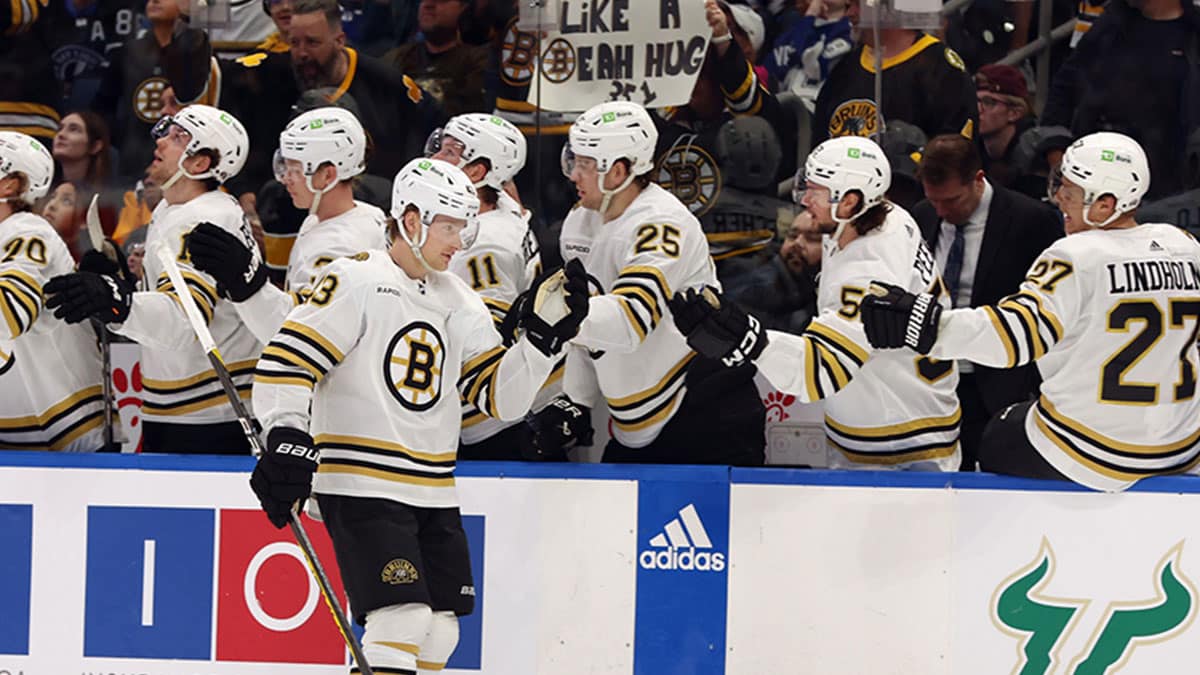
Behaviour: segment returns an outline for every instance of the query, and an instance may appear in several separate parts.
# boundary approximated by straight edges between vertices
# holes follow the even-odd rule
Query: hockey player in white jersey
[[[734,364],[752,360],[771,384],[803,401],[825,400],[825,425],[829,465],[835,468],[957,470],[961,460],[958,438],[961,413],[956,395],[957,372],[953,361],[936,362],[905,353],[872,351],[859,318],[859,304],[871,280],[883,277],[906,289],[931,293],[931,302],[948,303],[934,261],[909,213],[884,197],[891,180],[890,166],[881,149],[871,140],[854,136],[827,140],[811,152],[796,186],[804,188],[802,201],[824,233],[822,270],[818,291],[818,315],[801,335],[762,330],[758,321],[712,293],[689,288],[674,299],[676,321],[694,349]]]
[[[1063,214],[1067,237],[1054,242],[1031,267],[1019,291],[991,307],[936,310],[926,296],[885,285],[863,302],[863,317],[871,342],[882,347],[908,347],[938,358],[965,358],[991,367],[1010,367],[1035,361],[1042,376],[1041,394],[1036,400],[1011,406],[991,420],[981,440],[980,463],[982,470],[1036,478],[1068,479],[1097,490],[1120,491],[1147,476],[1190,471],[1200,456],[1200,400],[1196,395],[1197,335],[1200,330],[1200,245],[1188,233],[1169,224],[1136,224],[1135,211],[1150,184],[1149,166],[1142,148],[1128,136],[1103,131],[1080,138],[1065,151],[1061,166],[1061,182],[1052,193]]]
[[[527,150],[524,135],[512,124],[496,116],[478,113],[457,115],[431,135],[426,145],[426,155],[459,166],[472,182],[479,196],[478,236],[469,251],[460,251],[451,261],[449,271],[465,281],[481,296],[499,329],[515,300],[530,287],[539,272],[540,260],[536,238],[528,223],[529,214],[503,190],[524,166]],[[506,421],[489,417],[467,402],[463,411],[460,459],[521,460],[522,428],[518,421]],[[562,374],[561,359],[533,407],[537,410],[559,392],[554,383]]]
[[[267,445],[250,482],[271,522],[284,528],[295,505],[314,493],[333,545],[355,619],[365,625],[363,652],[376,673],[433,673],[443,668],[458,642],[457,617],[473,611],[474,588],[453,473],[459,441],[460,395],[494,418],[518,419],[525,414],[565,343],[575,333],[588,310],[586,280],[580,267],[568,268],[565,285],[553,278],[534,291],[539,300],[522,319],[523,336],[505,348],[483,301],[466,283],[446,270],[477,215],[478,197],[467,176],[454,166],[436,159],[416,159],[395,176],[392,212],[398,230],[389,249],[337,260],[326,267],[312,297],[294,310],[264,351],[255,377],[254,404],[267,435]]]
[[[178,292],[155,255],[148,255],[143,263],[143,291],[126,278],[83,271],[53,279],[46,287],[48,305],[56,315],[72,323],[92,318],[107,322],[112,330],[140,343],[144,393],[142,412],[144,449],[149,452],[249,454],[249,446],[233,411],[175,296]],[[249,399],[254,366],[262,346],[240,320],[232,304],[220,298],[213,278],[193,267],[183,243],[186,236],[197,222],[210,222],[242,238],[249,247],[253,236],[237,201],[219,189],[220,184],[236,174],[244,164],[250,143],[242,124],[228,113],[208,106],[191,105],[171,117],[164,117],[155,127],[156,147],[148,175],[162,186],[163,198],[154,211],[145,242],[148,250],[165,247],[176,257],[189,291],[199,307],[242,396]]]
[[[677,198],[650,181],[658,130],[646,110],[638,104],[620,102],[597,105],[578,117],[571,127],[562,168],[575,185],[581,201],[566,217],[560,239],[564,260],[579,259],[600,284],[603,294],[591,297],[589,316],[572,342],[564,376],[564,396],[532,418],[536,442],[547,447],[575,442],[589,430],[589,409],[604,400],[611,416],[612,439],[604,450],[604,462],[763,464],[765,411],[753,382],[753,368],[725,369],[717,362],[695,355],[672,323],[668,303],[674,289],[718,284],[706,239],[697,220]]]
[[[0,449],[95,451],[103,446],[102,366],[96,336],[90,324],[69,325],[43,310],[43,286],[54,276],[73,272],[75,264],[67,247],[49,223],[32,212],[33,204],[47,193],[54,174],[54,161],[43,145],[24,133],[0,131],[0,393]]]
[[[226,297],[233,302],[239,316],[261,342],[267,342],[275,335],[290,310],[318,289],[310,287],[324,266],[336,259],[366,251],[387,249],[386,216],[379,208],[353,199],[353,179],[366,169],[367,138],[362,126],[352,112],[338,107],[324,107],[304,113],[292,120],[280,135],[275,161],[276,178],[287,188],[295,206],[309,211],[291,250],[286,277],[286,292],[267,282],[267,270],[259,256],[238,237],[211,223],[199,223],[188,236],[187,249],[196,268],[214,277]]]

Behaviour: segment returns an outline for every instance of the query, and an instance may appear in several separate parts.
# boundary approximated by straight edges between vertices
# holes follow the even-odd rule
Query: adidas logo
[[[726,566],[725,553],[711,551],[713,545],[694,505],[689,504],[679,511],[679,516],[670,520],[664,527],[664,531],[650,539],[649,544],[654,549],[642,550],[639,555],[639,564],[643,569],[718,572],[724,571]]]
[[[1163,247],[1156,242],[1158,241],[1152,240],[1149,246],[1149,251],[1162,251]]]

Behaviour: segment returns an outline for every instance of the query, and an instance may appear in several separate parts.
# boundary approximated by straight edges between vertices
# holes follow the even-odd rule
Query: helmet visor
[[[1047,194],[1049,201],[1053,204],[1058,205],[1058,192],[1063,186],[1063,174],[1061,166],[1052,169],[1047,179]]]
[[[461,167],[463,163],[463,156],[466,151],[466,145],[458,139],[446,133],[443,127],[433,131],[426,140],[424,151],[424,156],[430,158],[436,158]]]

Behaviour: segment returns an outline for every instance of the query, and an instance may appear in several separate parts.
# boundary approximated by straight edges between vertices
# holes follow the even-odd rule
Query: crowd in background
[[[674,194],[700,219],[727,296],[755,313],[768,328],[799,333],[815,313],[821,236],[792,200],[793,177],[811,147],[834,135],[871,135],[886,152],[894,173],[889,199],[911,210],[935,250],[946,276],[979,275],[983,270],[962,270],[962,245],[977,258],[988,206],[1018,194],[1017,213],[1047,199],[1046,181],[1073,138],[1100,130],[1120,131],[1139,141],[1149,157],[1153,182],[1138,217],[1200,230],[1200,11],[1186,0],[1054,1],[1053,24],[1077,17],[1073,35],[1051,47],[1049,90],[1036,92],[1033,61],[1005,58],[1040,34],[1035,3],[977,0],[936,18],[921,30],[901,20],[883,21],[876,32],[859,0],[709,0],[708,20],[715,34],[732,33],[733,40],[713,41],[688,104],[653,111],[659,135],[654,181]],[[34,0],[0,5],[0,127],[30,134],[47,144],[57,164],[54,187],[36,210],[52,224],[77,257],[85,244],[84,212],[96,193],[105,232],[126,248],[136,272],[144,231],[162,191],[144,172],[155,152],[150,132],[156,121],[190,103],[209,103],[235,114],[249,130],[252,145],[246,168],[225,186],[246,210],[271,270],[281,274],[306,212],[296,209],[271,170],[278,132],[299,112],[331,104],[349,109],[363,122],[371,144],[366,174],[356,183],[356,197],[388,211],[390,179],[448,117],[467,112],[496,112],[527,135],[531,155],[515,186],[532,217],[546,267],[558,264],[557,231],[577,196],[558,164],[571,113],[540,111],[528,100],[539,36],[518,29],[518,0],[361,0],[337,5],[328,0],[232,1],[228,17],[189,16],[187,0]],[[971,420],[986,420],[1003,401],[985,401],[982,373],[964,380],[979,391],[963,395],[965,438]],[[986,264],[1006,271],[997,298],[1014,291],[1031,258],[1002,247],[1000,256]],[[993,302],[968,283],[955,301],[973,305]],[[1044,244],[1056,235],[1053,218],[1026,239]],[[882,106],[875,103],[876,68],[882,64]],[[965,150],[943,137],[968,138]],[[1047,208],[1029,217],[1032,223],[1052,212]],[[1037,384],[1014,383],[1014,393]]]

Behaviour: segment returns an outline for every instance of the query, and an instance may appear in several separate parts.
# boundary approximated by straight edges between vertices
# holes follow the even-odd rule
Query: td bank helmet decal
[[[1094,627],[1086,649],[1071,660],[1071,667],[1064,671],[1079,675],[1102,675],[1113,671],[1129,662],[1137,646],[1164,641],[1182,634],[1190,625],[1196,614],[1196,588],[1179,567],[1183,541],[1164,554],[1154,575],[1155,598],[1111,602]],[[1043,675],[1054,671],[1064,663],[1064,656],[1058,653],[1091,601],[1086,599],[1053,598],[1043,592],[1055,573],[1054,554],[1048,541],[1043,540],[1041,548],[1033,562],[1005,580],[996,590],[991,607],[992,617],[1002,631],[1019,639],[1018,659],[1012,671],[1021,675]]]

